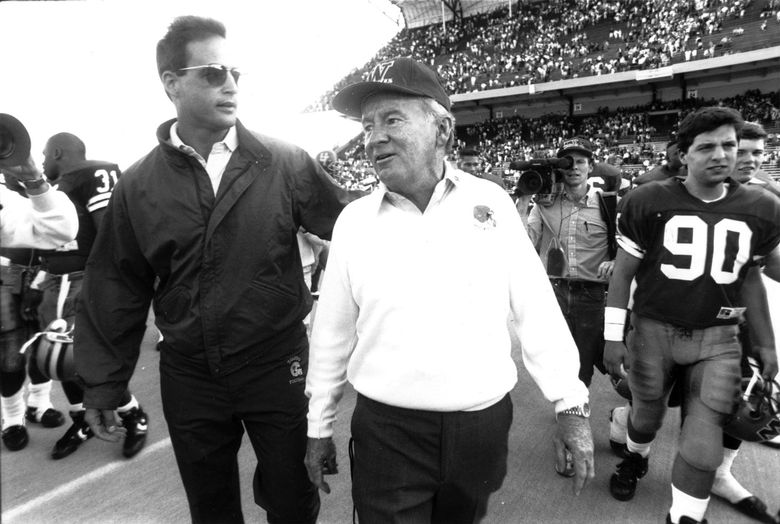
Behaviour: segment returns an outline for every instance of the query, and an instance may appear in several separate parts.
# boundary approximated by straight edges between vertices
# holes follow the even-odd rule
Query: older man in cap
[[[511,353],[510,328],[520,338],[525,366],[553,407],[558,421],[554,437],[556,469],[566,474],[566,453],[573,457],[574,492],[578,494],[594,472],[587,389],[577,378],[577,350],[509,195],[495,184],[469,175],[444,162],[455,131],[450,101],[434,71],[407,57],[378,64],[367,81],[349,86],[336,95],[332,105],[341,112],[363,122],[365,150],[381,182],[378,190],[346,207],[336,223],[312,341],[306,392],[309,396],[307,466],[311,480],[326,493],[330,490],[322,475],[335,472],[336,451],[331,439],[337,404],[349,379],[358,393],[351,426],[354,448],[352,496],[361,522],[479,522],[486,514],[489,495],[500,487],[506,474],[508,437],[514,410],[509,394],[518,379]],[[484,271],[484,260],[494,261],[494,270]]]

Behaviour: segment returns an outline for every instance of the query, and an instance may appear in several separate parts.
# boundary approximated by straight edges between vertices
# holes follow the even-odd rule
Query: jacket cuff
[[[127,384],[113,383],[90,387],[85,387],[83,403],[85,408],[103,409],[115,409],[120,406],[121,399],[127,388]]]

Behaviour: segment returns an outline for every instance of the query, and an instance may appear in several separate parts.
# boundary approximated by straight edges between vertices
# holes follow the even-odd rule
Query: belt
[[[84,270],[77,271],[62,273],[52,273],[47,271],[47,274],[52,277],[61,277],[67,275],[70,280],[77,280],[83,278],[84,274]]]
[[[550,279],[552,285],[556,287],[565,287],[571,290],[598,289],[605,289],[607,283],[593,281],[579,280],[574,280],[558,278],[559,279]]]

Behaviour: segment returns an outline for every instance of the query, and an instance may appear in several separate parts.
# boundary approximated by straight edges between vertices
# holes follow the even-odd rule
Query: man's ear
[[[448,117],[440,117],[437,124],[437,128],[439,136],[443,141],[444,144],[447,144],[452,133],[454,132],[452,119]]]
[[[64,152],[62,148],[60,147],[55,147],[52,155],[53,159],[58,160],[62,159]]]
[[[161,80],[164,88],[169,99],[173,100],[178,97],[178,93],[180,82],[181,77],[175,73],[171,71],[164,71],[161,76]]]

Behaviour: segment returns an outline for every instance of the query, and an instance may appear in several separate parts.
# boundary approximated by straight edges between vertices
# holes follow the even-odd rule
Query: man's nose
[[[238,93],[238,82],[234,78],[232,74],[228,73],[226,76],[226,80],[223,86],[223,91],[234,93]]]
[[[388,140],[388,136],[386,132],[382,126],[373,126],[371,131],[367,132],[365,136],[364,143],[366,148],[370,147],[376,144],[385,142]]]

